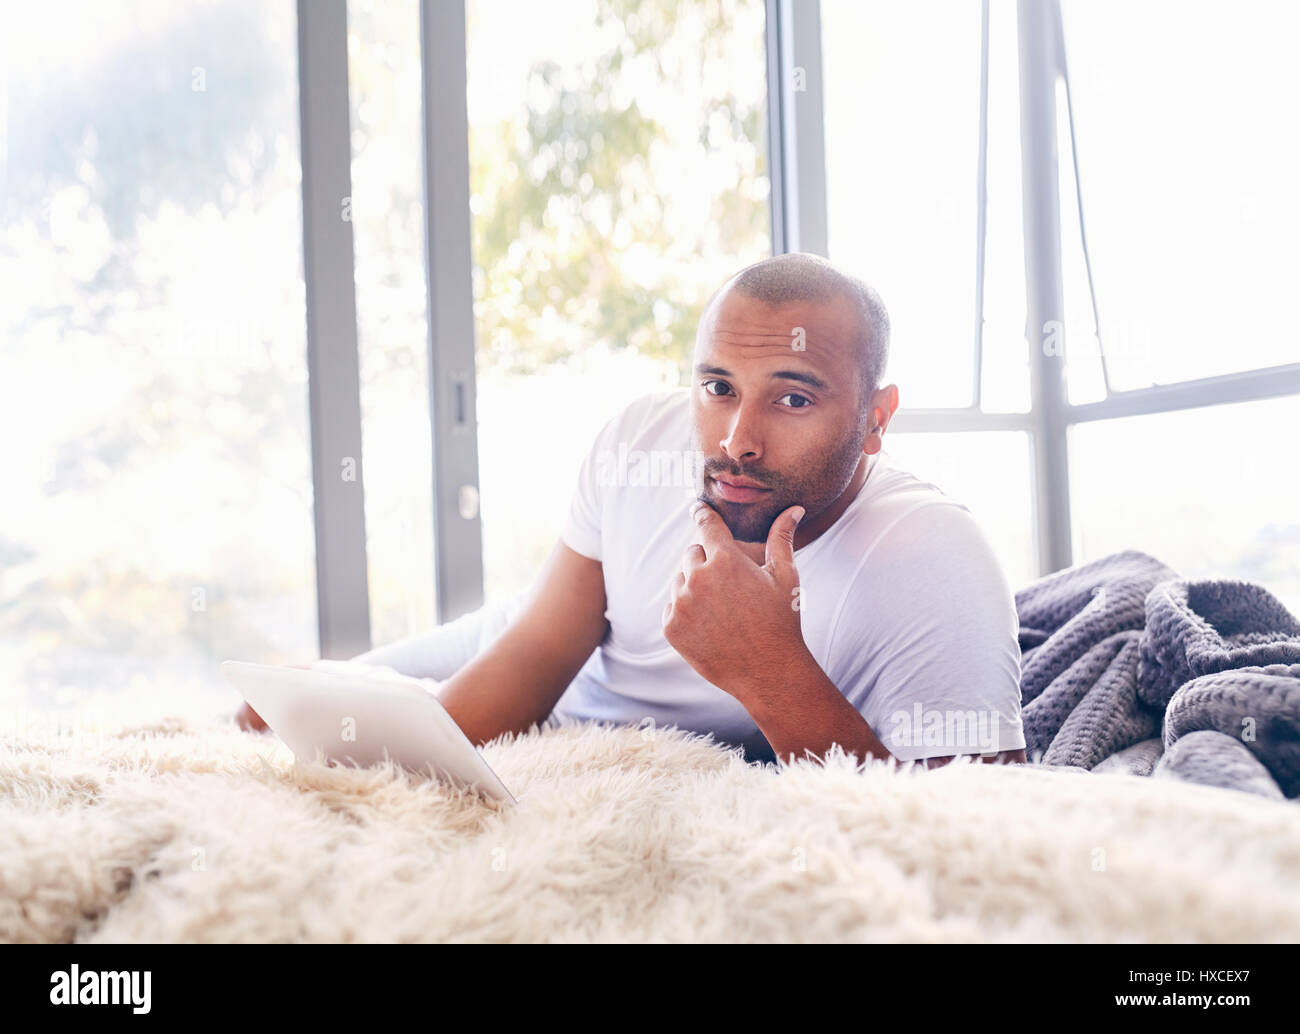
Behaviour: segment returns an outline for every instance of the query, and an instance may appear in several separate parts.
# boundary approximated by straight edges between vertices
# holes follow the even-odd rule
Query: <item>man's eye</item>
[[[781,399],[787,399],[796,400],[788,404],[787,408],[806,408],[806,406],[811,405],[811,401],[804,396],[796,393],[789,393],[782,396]]]
[[[729,386],[725,382],[714,380],[703,382],[703,386],[707,393],[715,395],[723,395],[729,390]],[[717,386],[723,390],[717,391],[711,390],[712,386]]]

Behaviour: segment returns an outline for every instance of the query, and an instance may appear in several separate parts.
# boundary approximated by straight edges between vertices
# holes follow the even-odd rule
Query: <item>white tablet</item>
[[[424,682],[381,668],[342,662],[319,661],[310,670],[225,660],[220,668],[262,719],[291,749],[299,761],[315,761],[318,749],[326,759],[365,767],[388,758],[414,771],[434,775],[457,786],[472,787],[488,797],[514,805],[517,801]]]

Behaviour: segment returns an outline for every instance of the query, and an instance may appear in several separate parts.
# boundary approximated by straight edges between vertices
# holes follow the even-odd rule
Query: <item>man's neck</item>
[[[828,508],[815,518],[802,521],[795,531],[794,548],[798,550],[814,541],[832,527],[837,520],[844,514],[862,489],[872,464],[870,458],[864,454],[860,459],[850,483],[838,499]],[[761,565],[766,561],[766,542],[741,542],[737,543],[748,557]]]

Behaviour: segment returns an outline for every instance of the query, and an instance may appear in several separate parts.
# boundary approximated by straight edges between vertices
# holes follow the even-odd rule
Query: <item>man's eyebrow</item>
[[[769,379],[782,379],[795,381],[823,391],[829,391],[829,385],[822,379],[812,374],[795,370],[781,370],[772,372]],[[696,374],[726,377],[732,376],[730,372],[722,368],[710,366],[698,365],[696,369]]]
[[[772,379],[786,379],[806,384],[819,390],[825,391],[829,390],[829,386],[824,380],[810,373],[792,370],[775,371],[771,376]]]

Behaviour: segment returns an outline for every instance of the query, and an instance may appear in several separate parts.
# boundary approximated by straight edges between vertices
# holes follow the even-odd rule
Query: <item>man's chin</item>
[[[713,497],[708,502],[717,510],[727,525],[734,539],[738,542],[765,543],[772,525],[776,518],[786,507],[772,511],[769,505],[757,510],[755,504],[733,503]]]

